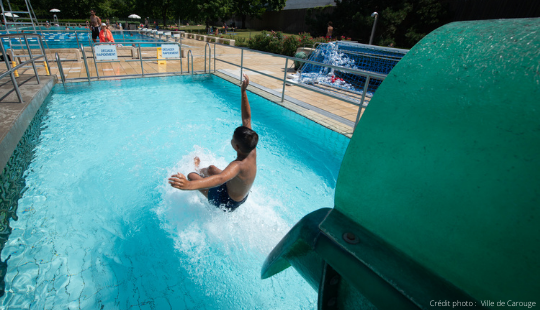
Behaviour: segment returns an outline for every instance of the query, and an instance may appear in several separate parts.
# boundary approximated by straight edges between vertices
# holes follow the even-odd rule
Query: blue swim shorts
[[[233,211],[241,205],[247,200],[248,195],[241,201],[235,201],[229,196],[227,188],[226,183],[225,183],[217,187],[210,188],[208,192],[208,201],[212,204],[218,207],[223,207],[225,211]]]

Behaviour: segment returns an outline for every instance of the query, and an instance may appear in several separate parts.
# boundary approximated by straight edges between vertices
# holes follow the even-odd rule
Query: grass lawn
[[[233,31],[230,27],[225,35],[223,28],[219,28],[219,35],[236,37],[237,38],[243,38],[248,39],[262,32],[257,30],[249,29],[236,29]],[[179,31],[183,31],[197,33],[201,33],[201,34],[206,32],[205,25],[185,26],[176,27],[173,25],[166,28],[170,30],[178,29]],[[294,34],[287,33],[283,34],[289,36]]]

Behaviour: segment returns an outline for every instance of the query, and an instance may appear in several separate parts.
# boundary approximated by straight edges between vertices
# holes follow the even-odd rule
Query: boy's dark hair
[[[332,26],[333,25],[332,21],[329,21],[328,24],[328,26]]]
[[[241,152],[245,154],[249,154],[252,150],[256,148],[258,141],[258,134],[250,128],[243,126],[239,126],[241,127],[236,128],[233,135],[234,138],[238,144]]]

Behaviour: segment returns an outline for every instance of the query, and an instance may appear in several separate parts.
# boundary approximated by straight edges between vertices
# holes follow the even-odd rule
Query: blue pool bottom
[[[250,93],[254,129],[261,135],[258,150],[258,175],[247,202],[233,213],[225,213],[211,206],[200,193],[178,191],[167,185],[167,178],[176,171],[186,174],[194,170],[193,157],[200,156],[202,165],[214,164],[223,169],[235,156],[230,143],[233,130],[240,125],[240,87],[213,76],[137,79],[70,84],[65,88],[57,86],[45,104],[39,141],[34,149],[34,159],[23,175],[27,189],[18,203],[18,221],[11,223],[13,231],[2,253],[2,261],[7,260],[6,293],[0,300],[4,307],[51,308],[128,308],[134,306],[144,309],[311,309],[316,305],[316,292],[292,270],[268,280],[260,280],[260,268],[267,254],[302,216],[316,209],[332,206],[336,178],[348,139],[292,112]]]

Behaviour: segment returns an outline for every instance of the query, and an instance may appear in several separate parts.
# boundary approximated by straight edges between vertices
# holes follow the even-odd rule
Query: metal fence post
[[[366,81],[364,87],[362,96],[359,108],[356,119],[353,131],[354,131],[359,121],[365,98],[368,89],[370,78],[369,74],[368,76],[367,74]]]
[[[243,69],[243,54],[244,50],[242,47],[241,54],[241,66],[240,70],[241,68],[240,75],[240,84],[242,83]]]
[[[61,79],[64,86],[65,86],[65,78],[59,55],[56,53],[55,55]]]
[[[182,58],[182,48],[181,43],[177,43],[179,46],[180,66],[181,71],[180,71],[182,75],[183,73]]]
[[[94,45],[92,43],[91,47],[93,55],[95,67],[96,69],[96,74],[99,81],[100,78],[99,72],[98,70],[97,61],[94,49]]]
[[[188,72],[190,72],[190,62],[191,64],[191,75],[195,74],[194,73],[193,66],[194,59],[193,61],[193,55],[191,50],[189,50],[187,55],[188,61]],[[190,60],[190,56],[191,58],[191,63]]]
[[[90,74],[87,62],[86,54],[84,50],[84,47],[81,43],[81,48],[83,56],[85,66],[87,74],[89,84],[91,81]]]
[[[80,45],[78,38],[78,34],[76,30],[75,29],[75,34],[76,38],[77,46],[81,46]]]
[[[206,51],[208,46],[209,57],[208,62],[208,73],[212,72],[211,71],[211,59],[212,53],[211,48],[209,44],[209,42],[207,42],[205,46],[205,52],[204,69],[205,74],[206,72],[206,60],[207,53]]]
[[[286,79],[288,64],[288,58],[286,58],[285,68],[284,70],[283,87],[282,93],[281,102],[284,102],[285,90],[286,83]]]
[[[140,43],[138,43],[139,59],[140,57],[141,73],[144,78],[144,73],[143,62],[141,48]]]

